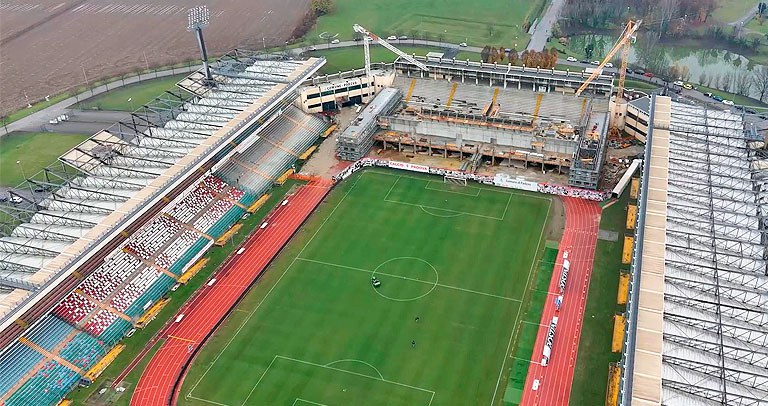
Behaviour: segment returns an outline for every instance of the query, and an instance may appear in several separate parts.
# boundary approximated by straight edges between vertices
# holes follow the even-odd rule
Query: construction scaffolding
[[[588,117],[586,120],[586,127],[580,139],[570,172],[569,179],[569,186],[577,187],[594,190],[598,188],[601,176],[601,171],[605,157],[605,152],[607,144],[606,140],[608,131],[609,113],[588,111]]]
[[[401,151],[464,159],[466,155],[469,159],[462,163],[462,169],[472,170],[482,163],[505,166],[526,167],[530,165],[546,166],[560,174],[571,169],[583,138],[589,136],[601,141],[599,150],[604,151],[604,135],[602,126],[594,130],[586,127],[588,123],[597,121],[608,113],[608,100],[599,98],[575,98],[571,95],[470,84],[463,84],[453,81],[419,79],[397,76],[392,84],[406,94],[407,108],[379,119],[380,127],[386,130],[375,137],[384,147]],[[598,169],[602,161],[602,156],[591,167],[597,179],[600,174]]]
[[[379,116],[388,114],[398,107],[403,98],[402,93],[399,89],[393,88],[387,88],[380,91],[379,93],[360,114],[342,133],[337,139],[336,150],[340,159],[351,161],[355,161],[365,156],[373,145],[373,135],[379,129],[377,120]]]

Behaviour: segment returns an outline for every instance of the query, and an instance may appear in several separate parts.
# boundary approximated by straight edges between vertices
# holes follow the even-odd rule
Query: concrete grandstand
[[[28,179],[26,187],[35,193],[19,194],[20,202],[3,202],[3,233],[0,239],[0,282],[2,321],[0,336],[0,405],[52,404],[58,402],[102,356],[130,330],[136,320],[174,285],[182,273],[262,195],[319,137],[328,125],[323,119],[307,115],[291,104],[298,97],[297,88],[322,66],[325,60],[313,58],[294,60],[236,49],[212,64],[215,86],[203,82],[203,73],[197,72],[178,83],[176,88],[133,113],[130,119],[100,132],[60,157],[61,162]]]
[[[654,96],[650,99],[650,116],[645,156],[649,159],[644,167],[632,269],[632,280],[623,353],[619,405],[767,405],[768,401],[768,265],[768,153],[764,136],[746,121],[744,114],[707,106],[690,106],[673,102],[668,97]]]
[[[475,171],[482,159],[489,160],[491,165],[515,166],[546,165],[560,173],[567,173],[569,186],[596,190],[599,186],[600,176],[605,154],[609,115],[609,96],[613,88],[611,75],[599,75],[589,86],[584,96],[577,98],[573,94],[589,75],[584,72],[573,72],[464,61],[436,56],[428,57],[414,56],[430,68],[426,73],[401,57],[392,64],[375,64],[371,77],[366,77],[363,69],[315,78],[301,89],[301,106],[305,112],[322,112],[348,105],[368,102],[372,99],[371,86],[378,92],[385,87],[396,87],[404,96],[405,107],[379,118],[378,126],[386,131],[377,133],[374,139],[385,147],[421,154],[469,158],[463,169]]]

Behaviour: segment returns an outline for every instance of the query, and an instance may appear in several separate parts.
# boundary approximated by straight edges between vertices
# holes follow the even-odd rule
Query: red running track
[[[589,285],[599,228],[601,209],[598,203],[575,198],[563,197],[566,220],[564,233],[559,246],[559,251],[548,291],[548,299],[545,304],[522,397],[521,406],[551,406],[568,405],[571,391]],[[571,264],[560,312],[556,312],[554,300],[559,294],[559,281],[562,269],[562,256],[565,251],[569,251],[568,258]],[[559,316],[550,360],[546,368],[540,365],[543,350],[549,326],[553,316]],[[536,392],[531,389],[535,379],[540,380],[540,387]]]
[[[157,406],[174,404],[187,367],[196,352],[266,267],[330,190],[330,182],[312,182],[302,187],[289,199],[290,203],[285,206],[279,206],[268,217],[269,226],[263,230],[257,230],[244,245],[245,250],[242,254],[231,257],[216,275],[216,282],[211,286],[203,286],[192,300],[178,312],[184,316],[180,322],[169,325],[160,339],[164,341],[143,372],[131,399],[131,406]]]

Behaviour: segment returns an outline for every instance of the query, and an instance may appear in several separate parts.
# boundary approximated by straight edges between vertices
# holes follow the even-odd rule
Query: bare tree
[[[762,65],[755,68],[752,73],[752,83],[756,91],[760,101],[764,101],[768,93],[768,67]]]
[[[752,83],[750,79],[751,79],[749,74],[746,70],[742,70],[735,75],[735,81],[736,93],[748,97],[750,93],[752,87]]]
[[[714,88],[719,89],[721,89],[722,81],[722,77],[719,73],[715,75],[713,79],[713,84]]]
[[[660,16],[660,25],[659,34],[658,38],[661,39],[666,33],[669,28],[669,23],[673,16],[675,16],[679,9],[680,0],[661,0],[658,5],[658,9]]]
[[[701,71],[703,72],[699,75],[698,81],[699,85],[706,85],[707,80],[708,78],[706,72]]]
[[[722,90],[726,92],[730,91],[733,78],[733,75],[729,72],[723,75],[721,86],[722,84]]]

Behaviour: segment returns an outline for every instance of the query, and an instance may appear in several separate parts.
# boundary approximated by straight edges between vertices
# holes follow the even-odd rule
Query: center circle
[[[417,300],[426,296],[438,286],[439,275],[434,266],[427,261],[416,257],[398,257],[386,261],[379,265],[372,271],[371,276],[381,281],[381,286],[371,288],[380,296],[390,300],[402,302]]]

